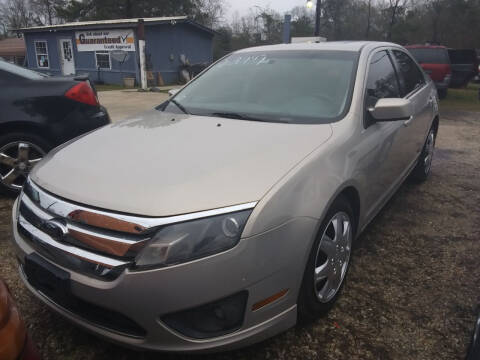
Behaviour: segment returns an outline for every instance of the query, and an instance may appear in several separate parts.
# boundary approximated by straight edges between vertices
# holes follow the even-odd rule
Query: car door
[[[365,201],[367,217],[372,216],[395,187],[400,180],[404,165],[401,160],[404,147],[402,142],[404,138],[403,133],[405,129],[403,121],[375,121],[368,110],[373,108],[378,100],[382,98],[401,98],[400,87],[395,69],[389,53],[386,49],[374,52],[369,59],[365,89],[364,118],[364,130],[362,134],[362,142],[366,148],[362,149],[365,155],[361,159],[359,163],[365,178]]]
[[[399,49],[392,49],[392,53],[399,79],[402,97],[409,99],[413,105],[414,113],[410,120],[404,121],[405,130],[401,135],[403,145],[402,148],[402,154],[405,171],[409,169],[417,159],[421,152],[432,120],[434,103],[436,100],[434,92],[427,86],[427,82],[423,72],[413,59],[404,51]]]

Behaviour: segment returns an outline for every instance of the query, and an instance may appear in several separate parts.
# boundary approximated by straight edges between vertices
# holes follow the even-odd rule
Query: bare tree
[[[224,0],[196,0],[196,14],[194,15],[195,19],[204,25],[211,28],[215,28],[219,26],[223,20],[225,13],[225,4]]]
[[[371,22],[371,2],[373,0],[368,0],[368,4],[367,21],[366,33],[365,35],[366,39],[369,39],[370,34]]]
[[[8,33],[13,30],[34,25],[38,25],[37,18],[31,8],[29,3],[25,0],[7,0],[2,4],[0,4],[0,21],[2,22],[4,29],[6,28]]]
[[[405,7],[406,3],[407,0],[389,0],[389,5],[388,10],[390,14],[389,15],[389,20],[387,28],[387,40],[390,41],[392,40],[392,30],[395,24],[396,24],[397,18],[399,14],[399,11]]]
[[[65,6],[65,0],[30,0],[31,8],[35,13],[37,18],[37,22],[41,23],[45,25],[51,25],[59,22],[57,14],[57,8]]]

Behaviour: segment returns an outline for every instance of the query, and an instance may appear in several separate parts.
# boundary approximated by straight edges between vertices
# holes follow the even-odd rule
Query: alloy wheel
[[[333,299],[340,288],[345,276],[348,266],[350,258],[352,242],[352,225],[349,215],[343,212],[339,212],[332,217],[327,226],[320,240],[315,261],[314,274],[314,290],[319,302],[326,303]]]
[[[16,141],[7,144],[0,148],[0,184],[5,186],[13,190],[19,190],[21,189],[26,178],[33,167],[44,157],[45,153],[40,147],[32,143],[24,141]]]
[[[432,162],[434,151],[435,139],[435,135],[433,131],[430,131],[427,140],[425,147],[424,169],[426,175],[427,174],[428,174],[430,170]]]

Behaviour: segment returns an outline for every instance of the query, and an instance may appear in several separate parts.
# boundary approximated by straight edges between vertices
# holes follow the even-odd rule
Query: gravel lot
[[[211,356],[216,359],[460,359],[464,357],[473,325],[475,307],[480,301],[480,269],[478,265],[480,216],[480,113],[443,113],[437,145],[432,176],[427,183],[420,185],[406,183],[359,239],[343,295],[329,315],[308,326],[297,327],[268,341],[243,350]],[[101,340],[73,326],[55,314],[30,295],[19,279],[11,244],[10,211],[13,200],[0,197],[0,277],[5,279],[12,290],[27,323],[34,341],[46,359],[181,359],[190,357],[133,352]]]
[[[113,122],[129,117],[133,116],[143,111],[152,109],[167,100],[169,97],[167,93],[157,92],[140,92],[136,90],[116,90],[112,91],[104,91],[98,92],[99,102],[106,107],[112,121]]]

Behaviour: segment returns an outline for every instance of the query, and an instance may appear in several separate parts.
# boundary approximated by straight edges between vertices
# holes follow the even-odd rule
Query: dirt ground
[[[480,299],[479,235],[480,219],[480,113],[443,113],[431,179],[420,185],[406,183],[360,237],[343,295],[330,313],[309,326],[297,327],[272,339],[246,349],[208,357],[215,359],[461,359],[465,356],[474,321],[474,310]],[[33,338],[45,359],[178,359],[191,358],[186,356],[134,352],[101,340],[73,326],[51,311],[30,295],[20,281],[11,245],[10,210],[13,200],[0,198],[0,277],[6,279],[23,314]]]
[[[167,100],[169,96],[163,92],[139,92],[136,90],[115,90],[113,91],[104,91],[98,92],[99,101],[107,110],[112,121],[113,122],[136,115],[144,111],[152,109]]]

